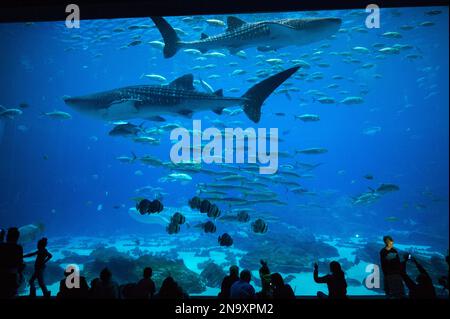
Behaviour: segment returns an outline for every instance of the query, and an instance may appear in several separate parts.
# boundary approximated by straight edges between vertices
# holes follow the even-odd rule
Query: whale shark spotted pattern
[[[64,100],[66,104],[83,113],[105,120],[113,121],[139,118],[157,121],[164,121],[162,115],[166,114],[190,117],[195,111],[211,110],[217,114],[221,114],[224,108],[241,105],[249,119],[256,123],[260,121],[262,104],[273,91],[299,69],[299,65],[285,70],[269,77],[250,88],[242,97],[224,97],[222,88],[212,93],[200,92],[193,87],[193,74],[186,74],[176,79],[167,85],[145,85],[131,86],[78,97],[66,97]]]
[[[175,55],[178,50],[182,48],[189,49],[196,49],[203,53],[213,49],[228,49],[232,55],[245,48],[254,47],[263,52],[273,50],[292,45],[305,45],[328,38],[337,32],[341,26],[342,20],[338,18],[317,18],[287,19],[268,21],[263,21],[252,23],[248,23],[236,17],[231,16],[227,18],[227,27],[226,32],[212,36],[208,36],[202,32],[200,40],[186,42],[180,40],[175,30],[163,17],[150,17],[153,21],[163,37],[165,45],[163,51],[164,57],[169,58]]]

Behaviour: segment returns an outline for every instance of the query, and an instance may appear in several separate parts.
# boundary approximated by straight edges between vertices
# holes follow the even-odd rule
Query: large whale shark
[[[196,49],[204,53],[212,49],[227,49],[233,54],[243,49],[256,46],[259,51],[269,51],[292,45],[305,45],[328,38],[337,32],[341,26],[342,20],[338,18],[315,18],[287,19],[268,21],[262,21],[254,23],[248,23],[236,17],[231,16],[227,18],[227,28],[225,32],[217,35],[211,36],[202,33],[200,40],[194,41],[181,41],[176,32],[168,22],[163,17],[151,17],[162,36],[165,44],[163,51],[164,57],[169,58],[175,55],[179,49]]]
[[[224,97],[222,88],[212,93],[200,92],[193,87],[193,74],[185,74],[166,85],[142,85],[125,87],[103,92],[77,97],[66,97],[64,100],[66,104],[80,112],[105,120],[125,120],[137,118],[159,121],[164,121],[163,114],[188,116],[190,118],[195,111],[211,110],[217,114],[221,114],[224,108],[233,106],[242,105],[245,113],[255,124],[260,121],[262,104],[273,91],[299,69],[298,66],[282,71],[263,80],[252,87],[241,97]]]

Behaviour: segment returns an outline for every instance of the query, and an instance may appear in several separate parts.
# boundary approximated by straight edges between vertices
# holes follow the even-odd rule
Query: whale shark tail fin
[[[162,17],[153,16],[150,17],[155,24],[162,36],[165,44],[163,52],[165,58],[170,58],[176,54],[180,46],[180,40],[176,32],[170,24]]]
[[[244,106],[244,111],[248,118],[257,124],[260,121],[262,104],[273,92],[280,85],[299,69],[299,65],[285,70],[269,77],[251,87],[242,97],[245,99]]]

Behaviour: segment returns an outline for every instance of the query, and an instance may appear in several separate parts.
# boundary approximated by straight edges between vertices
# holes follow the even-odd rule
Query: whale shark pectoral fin
[[[274,22],[268,22],[267,25],[269,29],[270,33],[270,37],[276,38],[280,37],[284,37],[290,32],[295,31],[295,28],[291,26]]]
[[[153,116],[145,118],[149,120],[149,121],[158,122],[165,122],[166,120],[166,119],[160,116]]]
[[[193,111],[189,109],[182,109],[184,110],[179,110],[177,113],[183,116],[188,118],[192,118]]]
[[[215,114],[221,115],[223,113],[223,109],[225,108],[216,108],[212,110]]]
[[[235,55],[241,50],[237,47],[229,47],[228,50],[229,48],[229,52],[231,55]]]
[[[261,52],[266,52],[275,51],[279,48],[271,46],[270,46],[259,46],[258,45],[257,50]]]
[[[246,24],[246,22],[245,21],[234,16],[228,16],[227,21],[227,27],[226,32],[229,32]]]
[[[135,114],[139,112],[139,111],[136,106],[136,103],[141,101],[140,100],[130,99],[125,99],[121,100],[113,101],[109,106],[107,110],[108,110],[108,115],[118,115],[131,114]]]

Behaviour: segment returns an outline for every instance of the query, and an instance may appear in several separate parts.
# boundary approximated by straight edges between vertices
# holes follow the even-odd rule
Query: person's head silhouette
[[[152,276],[152,268],[150,267],[146,267],[143,272],[143,278],[148,279],[150,279]]]
[[[239,275],[239,267],[235,265],[234,265],[230,267],[229,270],[230,275],[233,276],[238,277]]]
[[[40,249],[45,249],[47,245],[48,241],[49,240],[45,237],[44,237],[40,239],[37,244],[37,248]]]
[[[246,270],[242,270],[240,274],[240,280],[244,281],[245,282],[250,283],[251,279],[251,274],[249,270],[245,269]]]
[[[6,237],[6,242],[8,243],[17,244],[20,236],[20,232],[18,228],[14,227],[10,228],[9,227]]]
[[[110,281],[112,277],[112,273],[111,272],[108,268],[105,268],[101,271],[100,276],[101,281],[105,282],[109,282]]]

